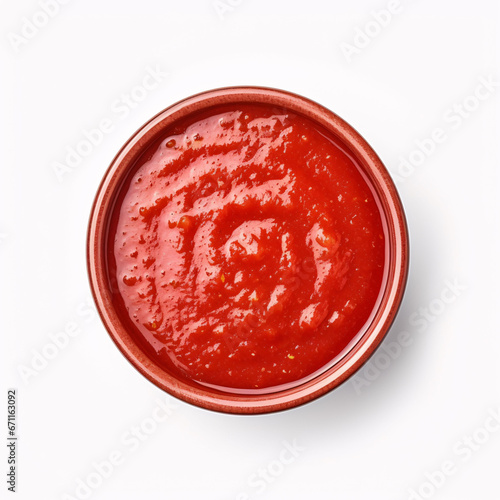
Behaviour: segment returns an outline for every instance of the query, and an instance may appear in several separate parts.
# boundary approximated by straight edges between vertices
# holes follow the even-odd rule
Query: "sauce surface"
[[[117,284],[116,299],[155,362],[180,371],[187,377],[205,384],[234,389],[261,389],[287,384],[307,377],[342,355],[363,330],[375,308],[384,278],[386,251],[384,227],[375,195],[351,156],[308,119],[284,109],[244,104],[218,108],[179,124],[142,155],[114,216],[110,261]]]

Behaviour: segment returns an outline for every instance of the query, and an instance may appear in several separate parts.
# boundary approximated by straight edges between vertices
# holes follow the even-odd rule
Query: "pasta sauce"
[[[312,375],[339,357],[359,338],[374,312],[383,283],[386,264],[386,236],[378,200],[365,175],[348,150],[309,119],[285,109],[255,103],[217,107],[179,122],[141,156],[114,212],[109,257],[117,304],[155,362],[196,382],[233,390],[263,389],[293,383]]]

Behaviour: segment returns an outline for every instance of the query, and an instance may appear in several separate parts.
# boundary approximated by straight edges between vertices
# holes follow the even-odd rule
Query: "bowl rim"
[[[318,398],[342,384],[364,365],[380,345],[394,321],[404,294],[409,270],[409,237],[404,209],[395,185],[387,169],[367,141],[349,124],[333,112],[315,101],[288,91],[268,87],[250,86],[232,86],[205,91],[180,100],[161,111],[139,128],[123,145],[111,162],[102,179],[94,199],[88,224],[86,258],[91,291],[101,319],[110,337],[128,361],[151,382],[176,398],[205,409],[234,414],[255,414],[276,412],[298,406]],[[373,186],[381,200],[388,229],[390,258],[386,286],[376,317],[361,338],[341,360],[312,379],[293,387],[277,392],[254,395],[227,393],[174,377],[151,360],[141,349],[123,325],[112,304],[107,273],[105,252],[109,217],[114,205],[114,198],[120,190],[125,177],[139,155],[165,129],[181,118],[211,107],[231,103],[259,103],[287,109],[303,115],[324,127],[342,141],[369,175]]]

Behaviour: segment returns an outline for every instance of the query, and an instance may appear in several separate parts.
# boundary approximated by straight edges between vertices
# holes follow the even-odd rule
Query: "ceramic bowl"
[[[87,264],[92,292],[101,318],[112,339],[122,353],[138,371],[160,388],[180,399],[203,408],[229,413],[242,414],[268,413],[295,407],[320,397],[338,386],[359,370],[379,346],[394,320],[402,299],[407,277],[409,253],[407,228],[402,204],[390,175],[373,149],[351,126],[338,116],[319,104],[301,96],[280,90],[256,87],[232,87],[208,91],[185,99],[165,109],[145,124],[129,139],[116,156],[105,174],[97,193],[90,217],[87,246]],[[141,153],[167,129],[187,116],[198,113],[212,106],[239,103],[260,103],[287,109],[304,116],[324,127],[351,152],[370,181],[380,200],[387,228],[388,268],[387,278],[380,303],[372,322],[359,340],[341,360],[312,379],[278,392],[261,392],[257,394],[238,394],[209,388],[161,367],[145,353],[115,308],[112,299],[113,280],[109,278],[106,256],[111,213],[125,181]]]

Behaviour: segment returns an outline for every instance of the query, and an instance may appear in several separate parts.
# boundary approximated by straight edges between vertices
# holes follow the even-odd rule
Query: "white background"
[[[19,499],[136,499],[272,499],[442,499],[499,498],[500,432],[491,415],[500,411],[499,265],[498,84],[485,92],[480,78],[498,83],[500,13],[496,0],[401,0],[399,10],[382,29],[373,24],[373,13],[392,5],[385,0],[333,1],[196,0],[70,1],[42,27],[20,42],[23,26],[42,11],[37,1],[2,2],[0,52],[2,62],[0,155],[1,355],[0,438],[6,434],[7,388],[18,389],[18,495]],[[384,345],[396,342],[401,332],[408,332],[410,342],[388,361],[380,349],[358,376],[330,394],[306,406],[279,414],[237,417],[208,412],[172,399],[147,381],[121,356],[87,301],[90,297],[85,260],[86,227],[95,191],[109,163],[126,139],[149,118],[175,101],[205,89],[239,84],[272,86],[300,93],[332,109],[354,126],[376,150],[395,178],[406,209],[411,236],[411,270],[406,295],[398,318]],[[109,118],[114,126],[78,165],[58,178],[53,169],[104,118]],[[158,85],[138,103],[117,113],[116,102],[142,82],[149,66],[165,73]],[[414,152],[418,164],[411,172],[399,166],[438,127],[446,136],[425,158]],[[122,457],[107,478],[97,477],[93,463],[101,463],[112,454]],[[342,48],[360,41],[367,22],[373,37],[348,60]],[[176,407],[168,418],[157,425],[157,400]],[[147,431],[137,448],[130,439],[135,425]],[[2,443],[0,455],[2,478],[7,469],[7,447]],[[55,349],[52,338],[59,333],[67,344]],[[467,118],[455,118],[462,103],[468,105]],[[294,455],[284,452],[286,442],[301,449]],[[446,460],[453,473],[444,476],[438,472]],[[446,304],[439,298],[451,282],[459,290],[445,292]],[[2,479],[0,497],[8,498],[7,483]],[[75,325],[75,336],[60,333]],[[90,480],[90,492],[77,485]],[[473,97],[478,88],[483,101]]]

